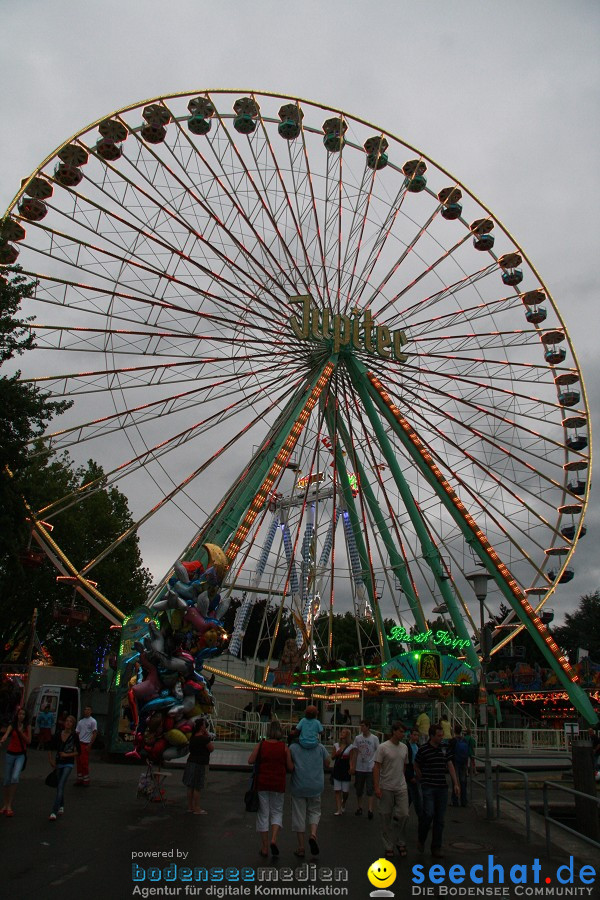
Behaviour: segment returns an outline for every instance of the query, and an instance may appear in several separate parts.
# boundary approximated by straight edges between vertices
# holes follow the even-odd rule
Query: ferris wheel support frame
[[[248,465],[239,475],[233,487],[226,493],[202,527],[179,557],[187,561],[197,560],[204,553],[202,545],[210,541],[222,547],[227,547],[226,554],[231,565],[247,532],[259,511],[279,473],[289,459],[310,412],[317,401],[334,368],[334,362],[326,359],[295,392],[266,440]],[[167,572],[148,602],[149,607],[160,599],[165,590],[171,572]]]
[[[354,449],[348,432],[343,422],[338,418],[338,429],[347,453],[352,460],[353,467],[357,473],[361,489],[367,501],[374,522],[380,534],[389,557],[392,570],[397,577],[408,602],[416,624],[422,632],[428,631],[422,607],[409,576],[405,561],[397,551],[395,544],[380,506],[376,499],[365,469]]]
[[[436,465],[426,447],[421,441],[413,427],[400,412],[378,378],[357,360],[353,359],[349,367],[354,385],[364,403],[368,413],[370,407],[374,414],[372,423],[379,433],[385,434],[374,408],[373,403],[385,418],[404,447],[463,533],[467,543],[475,552],[561,682],[571,701],[588,723],[594,725],[598,723],[598,717],[586,693],[574,679],[574,674],[567,660],[560,655],[558,647],[507,567],[501,560],[484,534]],[[448,604],[448,609],[454,621],[452,605]],[[465,625],[459,617],[463,630]]]
[[[366,575],[365,582],[376,625],[382,657],[385,661],[389,661],[391,657],[380,607],[375,588],[373,573],[369,562],[370,558],[365,542],[348,473],[340,444],[336,437],[332,411],[328,406],[325,416],[330,438],[334,447],[336,468],[338,473],[344,501],[356,543],[362,570]]]
[[[359,361],[352,357],[348,361],[348,371],[353,385],[360,397],[368,417],[373,427],[380,446],[391,472],[421,545],[423,556],[433,575],[450,615],[459,638],[465,642],[465,652],[468,662],[474,669],[479,670],[481,665],[480,659],[474,649],[444,568],[439,550],[431,538],[424,523],[411,490],[398,463],[397,458],[375,407],[366,378],[368,371]]]

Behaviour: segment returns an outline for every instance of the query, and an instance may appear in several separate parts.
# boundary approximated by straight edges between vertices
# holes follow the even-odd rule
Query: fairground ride
[[[555,302],[523,250],[488,208],[456,178],[408,143],[354,116],[316,103],[265,92],[214,90],[163,96],[123,108],[72,135],[24,181],[2,221],[0,263],[17,264],[39,284],[24,312],[34,317],[36,371],[23,376],[55,398],[70,398],[74,405],[43,438],[46,447],[102,461],[105,477],[32,513],[33,538],[87,601],[117,625],[124,616],[93,582],[95,567],[136,530],[146,559],[166,572],[175,559],[202,559],[206,542],[223,547],[229,566],[226,584],[243,598],[231,640],[231,653],[239,647],[255,597],[272,597],[295,617],[297,640],[310,658],[315,614],[353,608],[368,612],[376,624],[381,659],[390,659],[384,615],[424,633],[433,608],[444,608],[454,634],[465,643],[466,663],[479,668],[478,626],[468,574],[479,567],[491,577],[487,612],[494,614],[501,601],[510,611],[494,631],[492,654],[526,628],[582,716],[597,720],[588,699],[539,616],[557,586],[573,578],[572,555],[581,536],[589,488],[590,443],[588,402],[573,346]],[[133,527],[88,560],[69,560],[60,549],[60,513],[112,484],[126,491],[136,515]],[[164,595],[169,570],[147,603],[150,608]]]

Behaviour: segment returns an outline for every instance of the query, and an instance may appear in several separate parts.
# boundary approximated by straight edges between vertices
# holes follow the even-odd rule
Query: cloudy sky
[[[7,207],[24,177],[72,133],[121,106],[171,92],[215,88],[264,89],[323,102],[370,121],[419,148],[462,181],[493,211],[527,253],[552,293],[571,334],[585,380],[593,419],[600,403],[599,328],[597,260],[599,77],[600,8],[595,2],[538,0],[489,4],[466,0],[371,3],[335,0],[325,3],[308,0],[226,0],[211,4],[197,0],[167,4],[153,0],[100,0],[93,4],[19,1],[0,5],[0,113],[0,207]],[[600,513],[593,495],[587,518],[588,533],[574,559],[576,580],[561,588],[554,605],[561,612],[574,605],[581,594],[600,587],[600,565],[596,553]]]

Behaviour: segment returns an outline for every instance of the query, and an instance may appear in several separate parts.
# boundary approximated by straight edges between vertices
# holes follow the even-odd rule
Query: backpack
[[[453,752],[454,760],[457,764],[462,764],[466,763],[469,757],[469,746],[465,738],[463,736],[456,738]]]

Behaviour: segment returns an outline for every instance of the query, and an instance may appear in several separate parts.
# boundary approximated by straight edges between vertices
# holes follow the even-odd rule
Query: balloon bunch
[[[134,749],[126,756],[156,762],[176,758],[187,753],[187,747],[194,721],[200,716],[210,714],[215,706],[211,691],[212,682],[207,682],[202,673],[204,661],[223,652],[229,640],[221,619],[229,605],[229,598],[222,600],[219,589],[227,568],[227,558],[217,545],[205,544],[209,557],[209,565],[205,570],[199,562],[176,561],[166,594],[152,609],[164,613],[159,629],[154,621],[149,623],[149,634],[143,641],[134,643],[136,671],[131,679],[128,696],[135,726]]]

